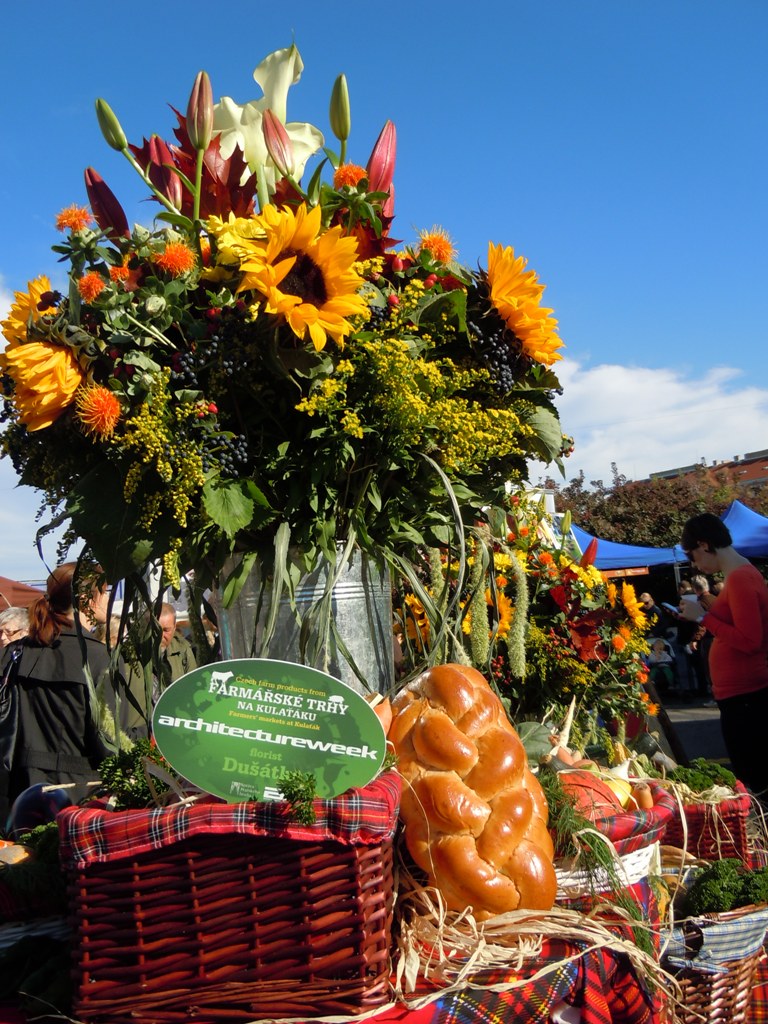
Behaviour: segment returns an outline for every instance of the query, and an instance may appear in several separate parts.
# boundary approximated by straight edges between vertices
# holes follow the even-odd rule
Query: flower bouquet
[[[593,566],[594,550],[580,554],[570,542],[567,522],[561,532],[536,496],[523,490],[509,494],[505,515],[491,516],[488,525],[476,527],[468,545],[467,565],[461,585],[460,563],[435,550],[418,577],[402,582],[398,631],[409,660],[432,657],[435,646],[442,644],[454,660],[465,659],[486,673],[506,702],[513,721],[550,719],[562,721],[572,700],[574,727],[582,740],[595,731],[596,721],[623,721],[628,714],[655,714],[644,685],[649,677],[645,663],[647,622],[632,586],[624,581],[618,586]],[[448,612],[451,600],[456,603],[459,629],[451,630]]]
[[[364,168],[346,159],[351,107],[343,74],[334,83],[328,117],[340,151],[323,148],[323,135],[312,125],[287,121],[287,93],[304,68],[293,45],[268,56],[253,74],[264,96],[241,106],[227,96],[214,103],[210,80],[201,71],[170,140],[156,135],[130,145],[115,114],[103,99],[95,103],[104,138],[139,173],[159,211],[151,226],[131,225],[116,196],[93,167],[84,172],[90,210],[75,205],[59,213],[56,224],[65,237],[52,248],[67,268],[67,286],[58,290],[42,275],[18,293],[2,329],[8,344],[0,359],[5,410],[0,442],[23,483],[41,490],[53,523],[69,522],[65,543],[83,539],[110,580],[131,579],[151,565],[162,566],[162,584],[176,586],[191,569],[202,587],[214,579],[233,553],[242,553],[241,575],[255,559],[271,558],[276,547],[300,551],[308,568],[323,554],[333,561],[341,541],[384,561],[407,555],[424,543],[445,543],[502,498],[508,482],[525,480],[528,460],[558,461],[565,448],[554,400],[560,386],[551,366],[560,358],[557,322],[542,304],[543,285],[512,248],[490,243],[486,269],[470,270],[458,262],[448,233],[434,228],[404,247],[390,236],[394,208],[395,126],[387,121]],[[319,163],[303,185],[308,160]]]

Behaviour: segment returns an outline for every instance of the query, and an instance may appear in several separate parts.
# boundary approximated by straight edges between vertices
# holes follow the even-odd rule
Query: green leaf
[[[554,408],[542,406],[535,409],[531,415],[525,418],[535,432],[535,437],[529,441],[532,450],[536,452],[547,462],[554,460],[560,453],[562,448],[562,427],[558,416]]]
[[[524,721],[516,724],[516,730],[526,752],[530,764],[538,764],[542,757],[553,749],[549,739],[551,732],[551,727],[536,721]]]
[[[156,214],[156,219],[169,223],[190,234],[193,232],[194,226],[193,221],[182,215],[164,211]]]
[[[450,321],[454,321],[461,332],[466,332],[466,293],[460,289],[453,289],[447,292],[431,294],[426,297],[419,305],[413,316],[414,322],[418,324],[427,323],[439,323],[444,316]]]
[[[140,523],[141,503],[135,500],[127,504],[123,495],[124,481],[114,464],[104,462],[93,469],[80,480],[67,498],[66,506],[77,534],[86,540],[109,580],[120,580],[160,555],[167,549],[175,533],[176,524],[172,520],[161,518],[154,521],[150,531]]]
[[[208,481],[203,488],[203,505],[209,516],[229,539],[234,539],[238,532],[252,524],[257,503],[268,508],[267,498],[249,481],[250,487],[245,487],[243,481]],[[245,492],[251,490],[250,494]]]

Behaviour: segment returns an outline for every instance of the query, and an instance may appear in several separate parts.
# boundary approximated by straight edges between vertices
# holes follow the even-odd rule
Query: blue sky
[[[2,17],[6,42],[0,74],[4,133],[0,154],[0,315],[7,311],[13,292],[42,272],[56,279],[54,216],[66,205],[86,202],[82,171],[93,165],[122,201],[131,220],[150,223],[153,212],[133,171],[101,138],[93,105],[100,95],[112,105],[132,143],[154,132],[170,138],[174,118],[168,104],[184,110],[196,71],[208,70],[216,99],[227,94],[240,103],[261,97],[251,72],[268,53],[296,41],[306,69],[289,96],[288,119],[313,122],[334,143],[328,127],[328,98],[337,73],[346,73],[353,105],[349,159],[363,164],[385,119],[394,120],[398,134],[394,236],[410,243],[421,228],[439,224],[450,232],[463,263],[485,265],[488,241],[512,245],[540,275],[565,343],[560,406],[564,429],[577,439],[567,475],[610,480],[612,461],[630,478],[699,461],[726,459],[768,447],[768,307],[766,273],[768,131],[768,4],[760,0],[490,0],[400,5],[270,5],[240,0],[221,5],[165,0],[132,15],[128,6],[46,0],[8,5]],[[36,495],[16,484],[6,461],[0,462],[1,574],[30,579],[43,575],[33,542]]]

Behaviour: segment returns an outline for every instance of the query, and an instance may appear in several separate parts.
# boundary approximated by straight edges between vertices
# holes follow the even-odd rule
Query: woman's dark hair
[[[29,612],[30,625],[29,630],[29,640],[44,646],[51,646],[58,638],[63,628],[73,624],[73,607],[74,601],[73,580],[77,563],[73,562],[60,565],[49,575],[46,585],[46,594],[31,605]]]
[[[720,518],[709,512],[690,518],[682,529],[681,546],[686,552],[694,551],[699,545],[704,545],[712,554],[715,550],[731,546],[733,542],[730,532]]]

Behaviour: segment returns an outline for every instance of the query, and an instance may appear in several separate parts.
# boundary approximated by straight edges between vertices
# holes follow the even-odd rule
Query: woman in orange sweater
[[[703,514],[689,519],[683,530],[681,544],[693,566],[703,574],[723,573],[724,585],[719,595],[703,592],[698,603],[705,613],[701,623],[713,637],[709,655],[709,665],[713,696],[719,706],[723,738],[735,775],[757,795],[768,798],[768,761],[764,750],[766,730],[768,726],[768,586],[759,571],[733,548],[731,534],[721,519],[711,514]],[[702,614],[696,604],[683,602],[683,616],[691,619]]]

